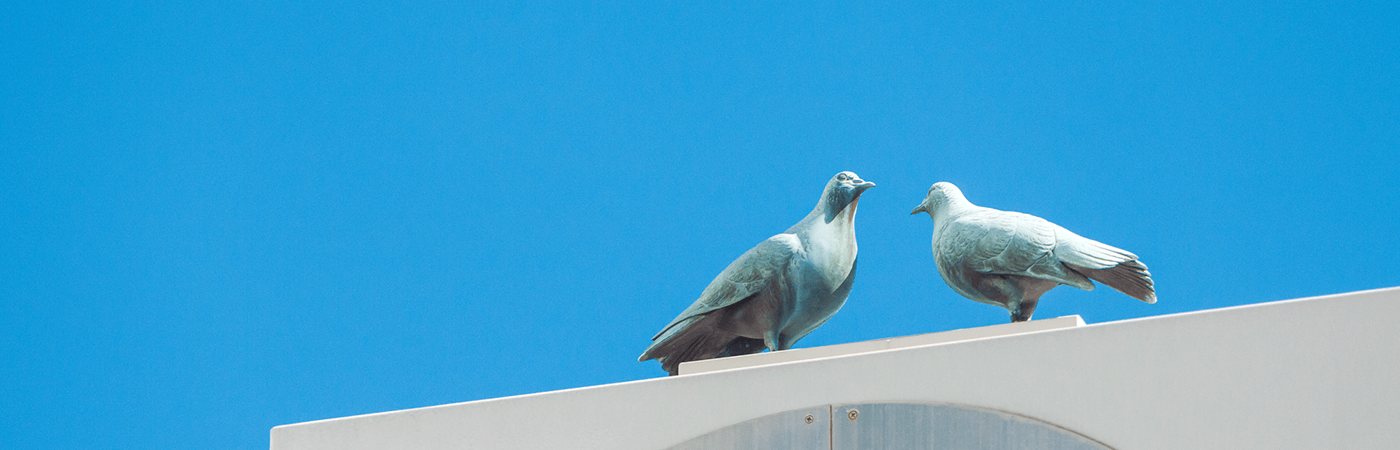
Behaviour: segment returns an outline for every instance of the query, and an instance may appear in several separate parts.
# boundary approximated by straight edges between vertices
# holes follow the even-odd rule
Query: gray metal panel
[[[837,405],[832,408],[833,417],[832,438],[833,450],[878,449],[967,449],[990,450],[1014,449],[1075,450],[1105,450],[1109,447],[1062,428],[1027,417],[991,410],[943,404],[879,403],[871,404]]]
[[[822,406],[774,414],[743,422],[714,431],[670,448],[677,450],[730,449],[738,450],[747,449],[819,449],[824,450],[831,449],[831,406]]]

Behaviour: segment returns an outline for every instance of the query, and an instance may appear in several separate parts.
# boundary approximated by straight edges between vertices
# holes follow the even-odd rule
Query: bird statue
[[[977,302],[1006,307],[1012,322],[1029,321],[1041,296],[1052,288],[1063,284],[1086,290],[1094,289],[1093,279],[1146,303],[1156,303],[1156,297],[1148,268],[1133,253],[1082,237],[1060,226],[1035,216],[977,206],[969,202],[959,188],[949,182],[939,182],[931,186],[923,202],[911,214],[927,213],[931,216],[935,227],[932,239],[932,250],[937,269],[946,283],[959,294]]]
[[[760,352],[785,350],[832,317],[846,302],[855,276],[857,249],[854,220],[860,195],[876,184],[862,180],[856,173],[845,171],[837,174],[828,181],[816,206],[806,217],[782,233],[768,238],[741,255],[713,279],[694,302],[652,338],[653,342],[637,360],[642,361],[657,359],[670,375],[677,375],[679,363]]]

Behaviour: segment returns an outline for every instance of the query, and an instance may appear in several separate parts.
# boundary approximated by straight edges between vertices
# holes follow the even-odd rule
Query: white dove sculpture
[[[767,349],[771,351],[785,350],[833,316],[847,300],[855,275],[857,248],[854,223],[859,195],[876,184],[861,180],[854,172],[840,172],[829,180],[816,206],[805,218],[782,233],[766,239],[737,258],[713,280],[693,303],[652,338],[653,342],[637,360],[657,359],[668,373],[676,375],[682,362],[753,353]]]
[[[1041,296],[1052,288],[1063,284],[1086,290],[1094,289],[1093,279],[1146,303],[1155,303],[1156,297],[1148,268],[1133,253],[1082,237],[1062,227],[1035,216],[977,206],[967,200],[959,188],[945,181],[933,184],[922,203],[911,214],[928,213],[936,226],[932,238],[932,250],[936,266],[944,281],[957,293],[973,301],[1005,307],[1010,313],[1012,323],[1029,320]]]

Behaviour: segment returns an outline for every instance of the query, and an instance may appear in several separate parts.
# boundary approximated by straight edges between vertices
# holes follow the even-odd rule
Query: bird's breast
[[[820,273],[826,289],[833,291],[848,277],[852,266],[857,256],[858,250],[854,233],[850,227],[833,226],[835,227],[824,227],[820,236],[814,236],[808,240],[807,253],[809,261],[813,269]],[[837,220],[831,223],[836,224]]]

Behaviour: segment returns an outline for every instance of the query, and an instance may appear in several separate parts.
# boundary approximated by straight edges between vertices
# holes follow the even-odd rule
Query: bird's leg
[[[789,335],[780,333],[778,340],[778,346],[779,350],[788,350],[795,344],[796,340]]]
[[[1025,299],[1025,292],[1021,287],[1015,278],[1008,276],[1000,276],[994,283],[998,289],[1005,295],[1006,301],[1005,305],[1010,313],[1010,318],[1011,322],[1021,322],[1029,320],[1033,313],[1038,299]]]
[[[1015,297],[1020,299],[1018,309],[1011,309],[1013,322],[1029,320],[1038,303],[1040,297],[1045,293],[1059,284],[1052,281],[1028,277],[1014,277],[1009,280]]]
[[[1038,299],[1027,298],[1022,300],[1020,308],[1023,318],[1019,321],[1025,321],[1030,320],[1035,309],[1038,303]]]
[[[1028,321],[1032,316],[1036,303],[1027,301],[1025,302],[1019,302],[1014,306],[1008,305],[1012,322],[1021,322]]]
[[[775,328],[771,328],[764,332],[764,343],[770,352],[775,352],[781,350],[780,344],[781,344],[779,331]]]

